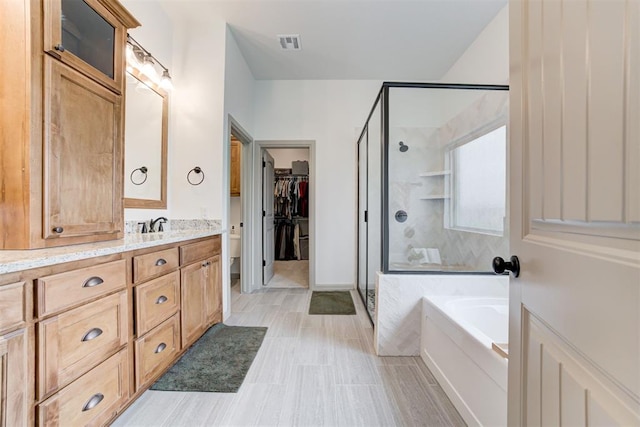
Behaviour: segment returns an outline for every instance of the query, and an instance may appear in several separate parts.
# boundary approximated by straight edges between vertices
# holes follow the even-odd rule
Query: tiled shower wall
[[[455,103],[466,102],[468,106],[458,114],[452,114],[440,128],[390,127],[390,150],[389,154],[390,170],[389,195],[390,239],[389,250],[390,262],[409,262],[412,248],[438,248],[444,265],[457,266],[462,270],[490,271],[493,256],[508,256],[508,223],[505,223],[505,236],[497,236],[444,228],[446,199],[421,200],[424,196],[445,194],[449,179],[448,175],[421,177],[420,173],[446,170],[448,166],[445,159],[448,147],[451,143],[488,124],[502,118],[506,121],[508,106],[508,92],[476,92],[474,100],[453,99],[448,107],[452,111],[456,111]],[[395,212],[401,209],[408,213],[407,221],[401,224],[393,219]],[[402,141],[410,147],[408,152],[400,152],[397,148],[398,141]]]

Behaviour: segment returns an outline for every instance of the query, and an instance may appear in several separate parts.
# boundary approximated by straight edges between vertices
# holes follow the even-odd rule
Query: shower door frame
[[[382,153],[382,227],[381,231],[382,235],[382,261],[381,259],[382,271],[385,274],[418,275],[427,275],[431,274],[448,275],[464,274],[465,275],[481,275],[494,274],[490,272],[471,271],[469,272],[459,271],[427,271],[405,270],[389,270],[389,245],[390,241],[389,230],[389,155],[389,88],[441,89],[468,90],[501,91],[509,91],[509,85],[468,84],[446,83],[427,83],[405,82],[384,82],[382,85],[382,138],[383,142]]]

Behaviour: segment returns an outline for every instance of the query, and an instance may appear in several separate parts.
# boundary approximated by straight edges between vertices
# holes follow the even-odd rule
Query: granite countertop
[[[67,262],[141,249],[221,234],[223,231],[219,226],[205,229],[170,231],[155,233],[140,234],[138,233],[126,234],[124,239],[43,249],[23,250],[0,250],[0,274],[15,272]]]

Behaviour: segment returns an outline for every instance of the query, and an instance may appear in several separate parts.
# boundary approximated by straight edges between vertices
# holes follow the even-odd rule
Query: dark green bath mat
[[[221,392],[234,393],[238,391],[261,345],[267,330],[267,327],[248,327],[228,326],[220,323],[211,327],[150,389],[155,390],[176,391]]]
[[[309,310],[309,315],[355,315],[356,311],[350,291],[313,291],[311,298]]]

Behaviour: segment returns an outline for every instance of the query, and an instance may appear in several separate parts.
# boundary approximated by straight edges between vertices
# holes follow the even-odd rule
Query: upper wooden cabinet
[[[0,43],[12,47],[12,54],[0,57],[0,91],[3,95],[0,112],[0,249],[29,249],[115,239],[123,236],[122,180],[124,115],[123,110],[124,59],[126,29],[140,25],[116,0],[26,0],[22,1],[0,1],[0,15],[4,24],[0,26]]]
[[[231,138],[230,163],[230,196],[235,197],[239,197],[241,193],[241,152],[242,146],[241,142],[234,137]]]
[[[45,0],[43,4],[44,16],[44,51],[76,69],[118,92],[122,92],[124,72],[124,53],[127,28],[138,26],[138,22],[117,2],[104,0]]]

